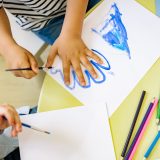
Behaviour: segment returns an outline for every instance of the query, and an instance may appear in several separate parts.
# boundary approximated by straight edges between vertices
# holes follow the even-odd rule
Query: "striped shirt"
[[[0,8],[3,6],[5,8],[11,13],[15,16],[16,21],[22,28],[23,29],[27,30],[31,30],[35,31],[40,29],[50,22],[50,20],[60,16],[64,15],[66,10],[66,0],[0,0]]]

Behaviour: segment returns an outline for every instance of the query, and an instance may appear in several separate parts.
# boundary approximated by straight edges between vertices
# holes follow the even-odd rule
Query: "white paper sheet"
[[[106,105],[101,103],[92,105],[76,107],[67,109],[57,110],[49,112],[38,113],[36,114],[24,116],[21,117],[22,122],[26,123],[44,130],[47,130],[53,134],[49,135],[32,130],[34,129],[24,128],[23,126],[23,132],[19,136],[19,144],[20,148],[21,160],[49,160],[53,159],[58,160],[107,160],[105,159],[116,160],[111,136],[110,129],[107,112]]]
[[[103,83],[95,83],[91,78],[91,87],[83,89],[76,81],[74,89],[70,89],[64,85],[63,79],[59,71],[59,69],[62,73],[62,68],[61,61],[57,58],[52,66],[56,67],[47,74],[51,75],[55,79],[66,89],[71,93],[84,104],[87,104],[91,102],[106,102],[109,110],[109,116],[113,113],[139,81],[156,61],[160,55],[160,19],[133,0],[128,1],[124,0],[104,0],[104,2],[99,6],[85,19],[83,31],[83,38],[85,42],[90,49],[94,49],[101,53],[109,62],[111,69],[105,70],[99,67],[100,70],[104,73],[105,77],[98,71],[99,77],[97,80],[103,80]],[[128,40],[126,40],[130,51],[130,58],[128,53],[124,48],[124,50],[115,48],[107,42],[98,34],[92,31],[91,29],[94,28],[100,31],[104,21],[109,18],[110,13],[109,11],[114,2],[118,8],[120,13],[122,14],[121,17],[122,22],[125,27],[127,34]],[[101,33],[107,32],[113,28],[113,23]],[[73,86],[73,76],[71,76],[71,86]],[[108,65],[106,62],[104,65]]]

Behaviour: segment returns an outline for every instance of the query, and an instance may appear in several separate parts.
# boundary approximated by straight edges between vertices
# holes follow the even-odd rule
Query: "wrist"
[[[13,53],[14,48],[17,46],[17,43],[14,41],[10,42],[8,42],[5,44],[0,46],[0,53],[3,57],[5,59],[10,56],[10,53]]]
[[[81,33],[79,32],[71,32],[67,31],[65,32],[61,32],[60,37],[63,37],[64,39],[68,38],[66,39],[71,38],[81,38]]]
[[[10,40],[7,41],[6,39],[3,44],[3,41],[0,45],[0,53],[4,58],[9,54],[9,50],[12,50],[13,47],[17,45],[17,44],[14,39]]]
[[[71,26],[66,26],[64,24],[60,35],[64,36],[65,37],[81,37],[82,30],[81,27],[77,27],[73,25]]]

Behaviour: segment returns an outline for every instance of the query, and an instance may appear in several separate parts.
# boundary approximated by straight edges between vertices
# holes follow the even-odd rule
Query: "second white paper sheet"
[[[107,160],[105,159],[116,160],[110,130],[106,106],[107,105],[99,103],[101,104],[97,104],[77,107],[66,109],[58,110],[30,115],[25,116],[21,117],[22,122],[26,123],[30,125],[35,126],[41,129],[51,132],[51,134],[49,135],[35,131],[32,129],[27,128],[23,128],[23,132],[19,136],[19,144],[20,148],[21,160],[49,160],[53,159],[58,160]]]

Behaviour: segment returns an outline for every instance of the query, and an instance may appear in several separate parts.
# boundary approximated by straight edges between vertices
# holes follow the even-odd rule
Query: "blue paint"
[[[112,46],[115,48],[122,50],[127,52],[128,54],[129,59],[131,59],[131,57],[129,47],[127,41],[128,40],[127,33],[126,29],[121,19],[122,14],[120,12],[115,2],[111,7],[111,8],[108,15],[109,15],[109,18],[105,20],[103,24],[100,25],[97,29],[93,28],[92,27],[92,31],[98,34],[99,35],[107,42]]]
[[[73,82],[72,85],[66,85],[66,87],[72,90],[75,89],[76,85],[76,84],[81,87],[84,88],[90,88],[91,86],[91,79],[94,83],[98,84],[103,83],[105,80],[106,82],[106,76],[105,74],[101,69],[107,70],[106,71],[111,69],[111,67],[109,63],[109,62],[106,57],[104,57],[101,53],[94,49],[92,49],[92,51],[99,55],[103,58],[105,63],[106,63],[106,66],[101,65],[96,62],[92,60],[90,60],[90,63],[98,70],[102,77],[102,79],[101,80],[97,80],[93,78],[91,74],[90,74],[88,70],[86,70],[85,68],[84,73],[86,76],[86,80],[88,83],[87,85],[83,86],[81,86],[81,85],[78,80],[78,79],[74,70],[71,71],[71,74],[73,78]],[[62,71],[59,69],[52,68],[51,70],[50,68],[50,74],[54,75],[56,74],[60,74],[61,77],[64,82],[64,77]]]

